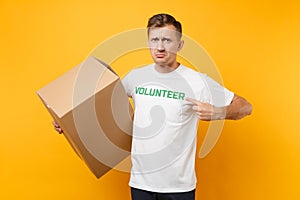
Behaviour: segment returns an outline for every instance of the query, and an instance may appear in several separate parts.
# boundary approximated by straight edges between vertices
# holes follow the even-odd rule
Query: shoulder
[[[201,82],[205,80],[207,76],[206,74],[202,73],[191,68],[187,67],[183,65],[181,65],[180,74],[186,78],[187,79],[191,81],[201,81]]]

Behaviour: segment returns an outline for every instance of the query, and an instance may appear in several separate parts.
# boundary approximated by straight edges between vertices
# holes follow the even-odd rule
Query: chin
[[[164,64],[168,63],[168,61],[164,59],[159,59],[155,58],[154,61],[155,63],[160,64]]]
[[[155,65],[156,64],[160,66],[166,66],[168,63],[167,62],[155,61]]]

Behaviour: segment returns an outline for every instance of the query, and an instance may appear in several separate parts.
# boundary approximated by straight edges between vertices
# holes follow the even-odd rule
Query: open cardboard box
[[[132,120],[132,116],[133,112],[124,89],[118,76],[108,65],[94,57],[88,57],[86,60],[49,84],[37,91],[38,95],[53,118],[63,130],[64,135],[77,154],[86,164],[98,179],[123,160],[130,155],[131,144]]]

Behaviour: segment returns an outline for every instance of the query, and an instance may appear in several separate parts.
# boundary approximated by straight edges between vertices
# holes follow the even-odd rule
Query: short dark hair
[[[150,28],[163,27],[169,25],[173,25],[176,29],[176,30],[179,34],[179,38],[181,38],[182,34],[182,26],[180,22],[176,20],[173,16],[169,15],[170,14],[160,13],[162,14],[157,14],[153,16],[148,20],[148,24],[147,26],[148,30],[148,34],[149,34],[149,30]]]

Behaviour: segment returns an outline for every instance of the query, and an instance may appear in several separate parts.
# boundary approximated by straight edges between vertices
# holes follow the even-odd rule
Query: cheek
[[[149,48],[151,55],[154,56],[155,54],[155,49],[153,48]]]
[[[168,45],[170,46],[166,46],[166,51],[170,52],[168,53],[176,54],[178,51],[178,46],[174,45]]]
[[[148,47],[152,52],[154,48],[155,50],[155,45],[153,44],[148,44]]]

